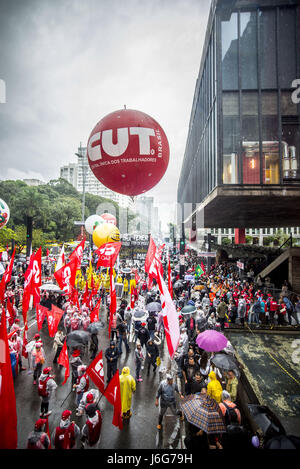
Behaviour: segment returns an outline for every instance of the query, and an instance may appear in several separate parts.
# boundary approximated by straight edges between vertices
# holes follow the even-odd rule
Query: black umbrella
[[[273,437],[279,435],[285,435],[286,433],[284,428],[279,420],[276,416],[267,406],[252,404],[248,404],[248,408],[251,416],[257,425],[262,431],[265,436]]]
[[[70,347],[76,347],[76,346],[81,344],[82,345],[88,344],[89,339],[90,337],[90,333],[86,331],[81,330],[77,330],[67,334],[66,338],[67,344]]]
[[[173,286],[174,289],[178,289],[183,288],[183,283],[179,280],[175,282]]]
[[[146,308],[148,312],[160,312],[162,309],[161,303],[155,302],[151,302],[146,305]]]
[[[86,330],[92,334],[96,333],[100,330],[104,328],[105,326],[103,322],[92,322],[94,323],[90,323]]]
[[[233,357],[228,355],[225,353],[216,353],[214,357],[210,361],[218,368],[225,370],[238,370],[238,365],[237,361]]]
[[[148,315],[149,314],[145,311],[141,310],[137,310],[133,312],[132,319],[135,321],[140,320],[138,321],[143,321],[147,319]]]

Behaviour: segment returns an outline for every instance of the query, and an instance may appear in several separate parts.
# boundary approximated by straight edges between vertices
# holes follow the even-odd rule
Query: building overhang
[[[212,191],[200,204],[196,204],[196,210],[193,212],[201,222],[204,228],[260,228],[283,227],[295,227],[300,226],[300,184],[290,184],[279,186],[247,186],[227,185],[219,186]],[[184,221],[186,226],[191,226],[192,213],[191,212]]]

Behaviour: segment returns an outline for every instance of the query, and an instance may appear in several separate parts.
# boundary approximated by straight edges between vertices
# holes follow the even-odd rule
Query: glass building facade
[[[241,1],[223,0],[212,2],[205,43],[195,91],[187,142],[178,188],[178,202],[200,204],[217,186],[262,187],[300,185],[299,168],[300,134],[299,105],[293,97],[295,90],[294,80],[300,78],[299,65],[299,8],[298,1]]]

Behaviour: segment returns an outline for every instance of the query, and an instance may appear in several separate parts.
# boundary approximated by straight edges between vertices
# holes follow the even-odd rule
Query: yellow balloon
[[[120,233],[117,227],[113,225],[110,223],[103,223],[105,224],[98,225],[93,232],[93,241],[94,243],[98,248],[104,244],[110,242],[115,242],[120,241]]]

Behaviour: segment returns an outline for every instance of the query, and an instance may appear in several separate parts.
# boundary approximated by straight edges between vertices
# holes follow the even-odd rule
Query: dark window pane
[[[237,17],[237,13],[233,13],[229,21],[222,21],[222,79],[223,89],[229,90],[238,88],[238,38]]]
[[[241,74],[241,81],[243,89],[257,89],[257,29],[256,12],[246,12],[240,14],[240,52]]]
[[[276,92],[262,92],[262,135],[263,143],[262,141],[263,163],[263,184],[279,184],[280,180],[279,175],[279,149],[278,126],[277,94]]]
[[[279,12],[279,36],[278,40],[279,46],[279,84],[281,88],[291,88],[292,81],[297,77],[296,68],[296,39],[295,26],[296,10],[293,8],[282,8]]]
[[[238,182],[238,177],[237,158],[240,138],[239,119],[238,92],[228,92],[223,94],[223,184],[234,184]]]
[[[243,92],[242,97],[242,130],[241,134],[242,142],[242,156],[243,178],[243,184],[260,184],[260,162],[259,139],[258,112],[258,92]]]
[[[261,86],[264,89],[277,88],[276,71],[276,31],[275,10],[265,10],[259,12],[260,45],[259,43],[260,60]]]

